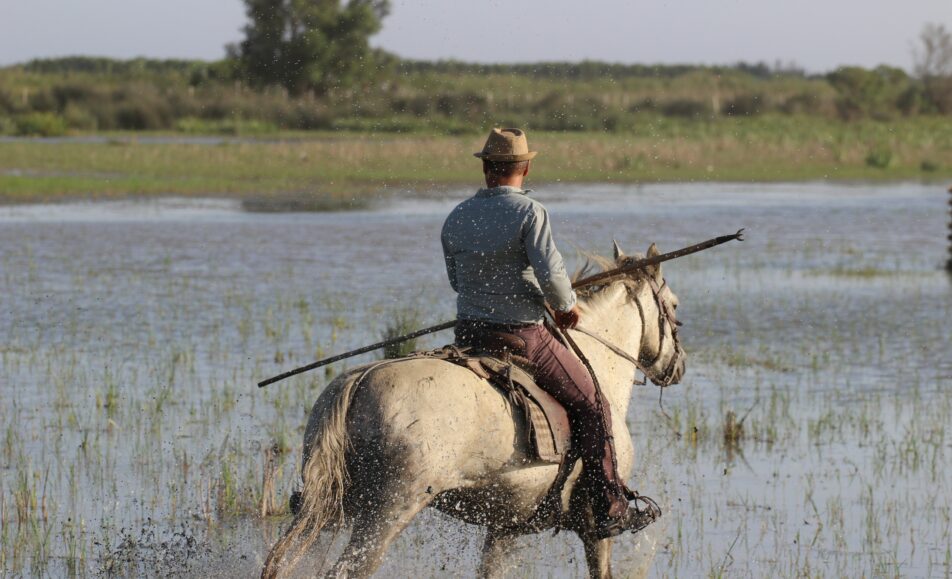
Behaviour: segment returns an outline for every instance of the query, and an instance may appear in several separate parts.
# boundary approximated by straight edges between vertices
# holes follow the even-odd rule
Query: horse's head
[[[678,298],[667,284],[662,274],[662,265],[658,264],[630,274],[629,295],[636,306],[642,322],[642,335],[638,358],[643,370],[652,382],[662,387],[679,383],[685,371],[686,354],[683,349],[678,334],[678,328],[681,324],[676,317]],[[616,267],[622,267],[635,261],[639,258],[626,256],[616,242],[614,246],[614,256]],[[649,258],[661,254],[655,244],[651,244],[645,256]]]

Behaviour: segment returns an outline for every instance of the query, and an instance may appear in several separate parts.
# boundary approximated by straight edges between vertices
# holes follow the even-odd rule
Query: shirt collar
[[[518,187],[510,186],[498,186],[491,188],[482,188],[476,193],[476,197],[491,197],[510,193],[517,194],[527,194],[531,192],[531,189],[522,189]]]

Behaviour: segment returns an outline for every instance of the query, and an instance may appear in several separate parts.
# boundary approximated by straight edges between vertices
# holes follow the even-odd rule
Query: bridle
[[[655,382],[658,386],[667,387],[672,383],[676,366],[682,360],[684,353],[679,336],[678,327],[682,324],[677,319],[673,307],[662,296],[662,292],[666,285],[666,281],[663,277],[660,286],[654,278],[649,276],[647,280],[659,310],[659,344],[656,356],[650,363],[645,363],[649,367],[653,366],[661,356],[664,349],[664,344],[666,336],[665,325],[669,325],[671,330],[671,338],[674,342],[674,350],[675,354],[668,363],[662,373],[663,378],[662,383]],[[636,296],[635,302],[638,307],[644,325],[644,316],[640,302]],[[639,349],[644,352],[644,347]],[[644,332],[641,339],[644,340]]]
[[[581,327],[574,328],[578,331],[596,340],[617,355],[630,362],[648,378],[650,375],[648,369],[656,363],[663,353],[666,335],[666,325],[670,325],[672,338],[674,342],[675,354],[665,367],[661,374],[664,378],[660,382],[651,377],[653,383],[661,387],[670,386],[673,381],[676,367],[683,357],[684,353],[678,333],[678,327],[682,324],[676,318],[673,307],[662,297],[662,292],[666,285],[666,280],[662,279],[660,286],[655,279],[649,276],[647,282],[652,292],[655,303],[658,307],[659,323],[659,344],[657,353],[653,359],[645,362],[640,354],[638,359],[632,356],[617,346],[593,332]],[[646,328],[646,318],[643,306],[639,297],[636,295],[632,298],[635,303],[642,323],[642,328]],[[642,332],[641,341],[639,348],[640,353],[645,351],[644,345],[646,332]],[[642,385],[646,383],[642,381],[635,384]]]

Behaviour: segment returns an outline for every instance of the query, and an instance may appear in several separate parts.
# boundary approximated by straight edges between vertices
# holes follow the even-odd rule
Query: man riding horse
[[[605,538],[643,527],[654,519],[654,515],[629,506],[629,493],[617,471],[609,405],[586,366],[544,324],[547,304],[559,328],[575,328],[582,316],[561,256],[553,240],[548,212],[539,202],[528,197],[529,190],[521,189],[537,153],[529,150],[525,133],[517,128],[492,130],[482,151],[474,154],[482,160],[486,186],[456,207],[445,220],[441,237],[450,286],[457,292],[458,324],[456,328],[456,344],[484,350],[504,350],[528,359],[538,385],[560,402],[568,413],[572,434],[572,444],[583,461],[582,483],[593,508],[595,537]]]

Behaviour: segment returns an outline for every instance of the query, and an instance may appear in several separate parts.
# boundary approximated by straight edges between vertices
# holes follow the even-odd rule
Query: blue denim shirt
[[[538,323],[544,318],[544,302],[561,311],[568,311],[576,304],[576,297],[565,269],[563,259],[553,242],[548,211],[538,202],[529,198],[524,190],[514,187],[482,188],[472,197],[459,204],[448,216],[443,226],[441,237],[447,271],[451,285],[458,294],[457,307],[459,318],[500,323]]]

